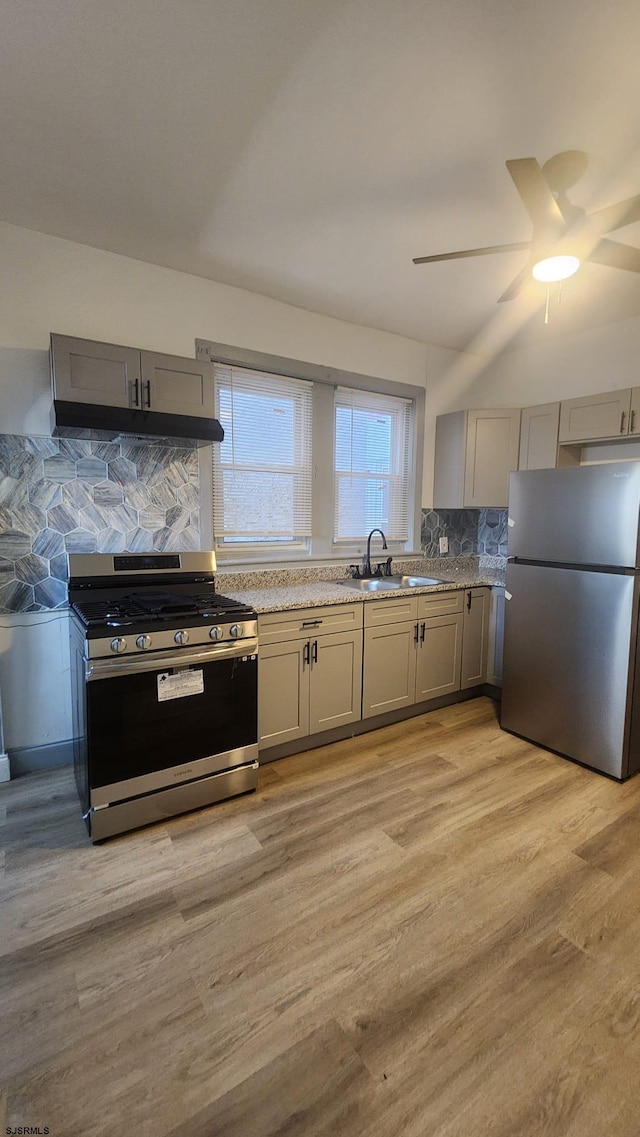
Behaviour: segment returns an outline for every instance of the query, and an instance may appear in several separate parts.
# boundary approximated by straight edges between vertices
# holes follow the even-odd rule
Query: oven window
[[[108,785],[257,743],[257,677],[258,661],[256,656],[214,661],[188,668],[193,680],[183,683],[183,689],[203,687],[202,692],[169,699],[158,699],[158,678],[167,668],[91,681],[86,685],[89,776],[92,788]],[[186,670],[174,668],[172,674],[182,671],[183,677]]]

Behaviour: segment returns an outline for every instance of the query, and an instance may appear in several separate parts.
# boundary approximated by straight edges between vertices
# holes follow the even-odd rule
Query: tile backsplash
[[[131,438],[116,443],[79,438],[65,439],[0,434],[0,613],[41,611],[65,605],[67,596],[68,552],[130,552],[194,550],[200,549],[198,452],[195,445],[170,445]]]
[[[459,510],[422,510],[421,545],[427,557],[439,557],[439,538],[447,536],[449,540],[449,556],[474,555],[507,555],[507,509],[463,509]]]

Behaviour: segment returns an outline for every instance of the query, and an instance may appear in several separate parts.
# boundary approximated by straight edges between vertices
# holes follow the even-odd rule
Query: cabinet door
[[[314,733],[359,720],[361,716],[362,671],[362,631],[324,635],[311,640],[311,664],[309,698],[309,733]]]
[[[560,402],[524,408],[521,413],[521,421],[519,463],[519,470],[555,468],[556,464],[560,410]]]
[[[631,388],[630,416],[629,421],[629,435],[640,435],[640,388]]]
[[[415,702],[417,622],[412,622],[366,628],[364,635],[363,694],[363,719],[408,706]]]
[[[629,415],[631,399],[631,389],[617,391],[563,401],[561,405],[559,440],[562,443],[609,438],[627,434],[629,427]]]
[[[486,682],[490,594],[490,588],[480,587],[466,590],[463,619],[463,638],[462,651],[461,690]]]
[[[487,670],[487,682],[497,686],[502,686],[502,670],[505,606],[505,588],[494,587],[491,591],[488,653]]]
[[[214,368],[210,362],[147,352],[141,352],[142,378],[142,401],[143,409],[175,414],[205,418],[214,418]]]
[[[135,349],[54,334],[51,335],[51,363],[55,398],[58,400],[116,407],[135,407],[140,405],[140,352]]]
[[[497,410],[471,410],[467,412],[467,421],[464,487],[464,507],[506,507],[508,502],[508,491],[509,473],[518,468],[520,413],[519,409],[501,409]]]
[[[307,640],[260,647],[258,676],[259,712],[259,744],[262,749],[304,737],[309,734],[309,666],[307,660],[309,645]]]
[[[416,701],[420,702],[460,690],[462,650],[462,637],[463,615],[459,614],[431,617],[419,623],[419,642],[417,656],[416,683]]]

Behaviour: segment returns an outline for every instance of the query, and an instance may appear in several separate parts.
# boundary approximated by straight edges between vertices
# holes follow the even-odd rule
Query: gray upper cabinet
[[[55,398],[63,401],[133,409],[212,419],[214,415],[214,367],[210,362],[144,351],[138,349],[53,334],[51,338],[51,359]]]
[[[440,416],[436,420],[434,508],[491,507],[506,507],[508,499],[508,485],[509,473],[518,468],[520,422],[520,410],[511,408],[460,411]]]
[[[160,412],[211,418],[214,412],[214,369],[211,362],[142,351],[141,356],[142,396],[143,408]]]
[[[128,408],[139,406],[140,394],[141,366],[140,350],[54,334],[51,338],[51,359],[55,398],[66,401]]]
[[[571,443],[626,436],[630,433],[632,389],[615,391],[563,401],[561,405],[559,436],[559,443]],[[640,428],[640,421],[637,413],[634,399],[634,418],[632,432],[636,433],[636,424]]]
[[[519,470],[526,470],[552,468],[556,468],[560,410],[560,402],[524,408],[521,413],[520,447],[519,454]]]

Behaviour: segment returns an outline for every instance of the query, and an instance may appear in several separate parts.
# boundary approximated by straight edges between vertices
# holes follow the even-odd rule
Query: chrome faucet
[[[373,576],[371,565],[371,557],[370,553],[372,536],[377,532],[382,536],[382,546],[385,551],[388,548],[384,532],[379,528],[373,528],[369,534],[367,540],[367,548],[363,566],[363,577],[369,577]]]

